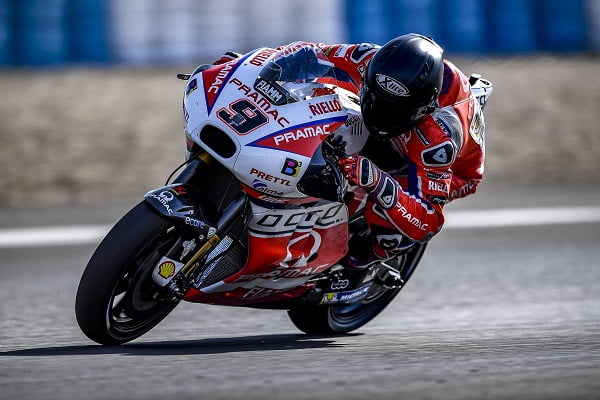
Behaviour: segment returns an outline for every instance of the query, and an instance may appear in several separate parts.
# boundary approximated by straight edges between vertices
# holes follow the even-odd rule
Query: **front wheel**
[[[347,333],[356,329],[368,323],[387,307],[399,292],[401,288],[388,289],[374,283],[363,301],[357,303],[325,305],[300,303],[288,311],[288,315],[296,327],[307,334],[323,335]],[[390,262],[399,272],[405,284],[411,277],[425,250],[426,244],[418,244],[405,254]]]
[[[152,270],[163,254],[179,240],[182,231],[175,223],[152,210],[145,202],[141,202],[126,214],[111,230],[99,245],[89,262],[83,274],[77,291],[75,308],[77,321],[83,333],[95,342],[106,345],[122,344],[141,336],[155,326],[173,310],[179,301],[164,299],[161,287],[155,284],[152,278]]]

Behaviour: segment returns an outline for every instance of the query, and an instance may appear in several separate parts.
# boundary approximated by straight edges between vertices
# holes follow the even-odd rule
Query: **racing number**
[[[256,105],[245,99],[241,99],[229,105],[229,109],[225,108],[220,109],[217,113],[217,116],[240,135],[244,135],[268,122],[268,118]]]

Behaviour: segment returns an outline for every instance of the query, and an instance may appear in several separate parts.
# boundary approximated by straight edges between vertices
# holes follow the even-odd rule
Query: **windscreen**
[[[281,48],[271,62],[266,65],[260,73],[254,87],[276,104],[281,105],[305,99],[313,94],[315,87],[336,83],[336,77],[334,65],[329,61],[320,48],[313,44],[297,42]]]

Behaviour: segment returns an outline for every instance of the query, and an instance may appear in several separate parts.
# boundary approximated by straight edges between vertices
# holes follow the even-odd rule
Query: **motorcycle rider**
[[[349,253],[341,263],[351,268],[363,268],[406,251],[417,242],[427,241],[440,231],[444,222],[443,206],[451,201],[474,193],[483,176],[484,164],[484,120],[480,104],[474,99],[468,79],[457,67],[443,57],[443,49],[431,38],[417,34],[406,34],[398,37],[381,46],[373,44],[316,44],[334,65],[349,76],[360,99],[363,121],[371,136],[361,153],[340,159],[340,168],[354,187],[355,201],[362,201],[367,228],[351,240]],[[217,63],[226,62],[237,57],[237,53],[226,53]]]

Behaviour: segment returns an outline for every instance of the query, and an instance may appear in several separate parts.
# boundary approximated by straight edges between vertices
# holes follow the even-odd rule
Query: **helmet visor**
[[[382,137],[393,137],[409,130],[415,127],[418,120],[423,116],[431,112],[430,105],[426,105],[418,107],[407,107],[375,95],[365,83],[361,91],[361,109],[364,123],[372,134]]]

